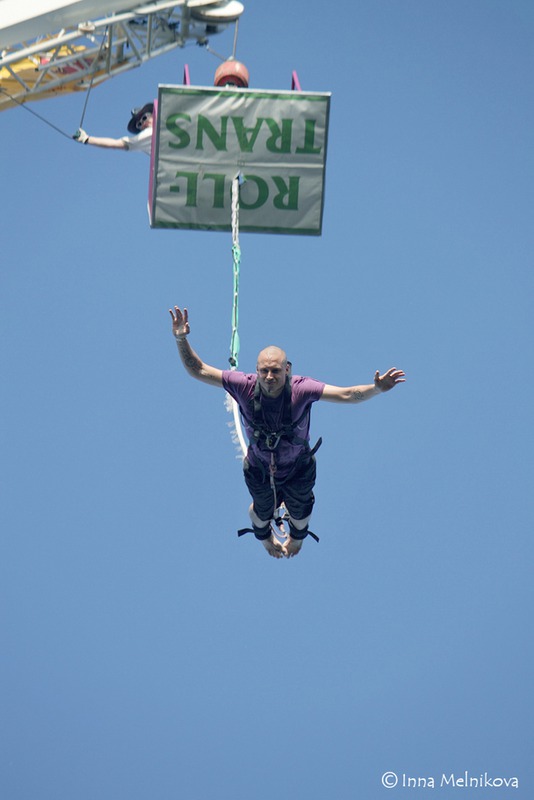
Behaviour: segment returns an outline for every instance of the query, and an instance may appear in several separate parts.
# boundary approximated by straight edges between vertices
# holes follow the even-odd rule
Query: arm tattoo
[[[358,401],[363,399],[363,393],[359,390],[354,389],[351,393],[351,399],[354,401]]]
[[[202,363],[200,359],[191,349],[186,339],[177,339],[177,343],[179,352],[185,367],[192,372],[196,373],[200,373],[202,367]]]

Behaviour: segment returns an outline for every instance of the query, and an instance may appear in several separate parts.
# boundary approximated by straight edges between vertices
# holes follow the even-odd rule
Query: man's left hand
[[[405,373],[401,370],[395,368],[391,368],[381,376],[378,370],[377,370],[374,377],[374,381],[375,385],[380,391],[385,392],[390,390],[399,383],[405,382]]]

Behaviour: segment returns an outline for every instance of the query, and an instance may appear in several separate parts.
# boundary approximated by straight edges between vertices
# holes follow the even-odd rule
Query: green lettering
[[[298,210],[299,180],[299,176],[293,176],[289,177],[287,186],[282,177],[276,176],[271,176],[279,193],[273,198],[273,204],[275,208],[283,210]]]
[[[224,200],[225,178],[225,174],[206,173],[203,179],[214,180],[213,195],[213,208],[224,208]]]
[[[267,181],[257,176],[249,175],[245,175],[245,184],[240,195],[240,205],[242,209],[253,210],[258,208],[265,204],[268,198],[269,192]],[[243,195],[248,193],[247,183],[255,183],[257,188],[257,199],[253,202],[247,202]],[[246,192],[242,191],[246,187]]]
[[[270,152],[279,153],[290,153],[291,149],[292,119],[281,119],[281,126],[272,118],[265,119],[271,133],[266,142],[266,147]]]
[[[176,142],[169,142],[169,146],[173,148],[182,149],[186,147],[190,144],[190,136],[188,132],[180,127],[178,123],[178,119],[183,119],[190,123],[191,117],[184,113],[177,113],[168,117],[166,121],[166,128],[172,135],[177,137],[180,141]]]
[[[192,172],[178,171],[175,176],[177,178],[186,178],[186,207],[197,207],[197,201],[198,173]],[[180,193],[181,190],[179,186],[171,185],[169,190],[172,192]]]
[[[305,121],[304,146],[296,148],[296,153],[301,154],[317,154],[321,152],[321,147],[314,147],[315,129],[316,119],[308,119]]]
[[[247,128],[244,126],[242,117],[231,117],[237,137],[241,152],[252,152],[256,140],[263,121],[263,118],[258,118],[254,127],[252,128]]]
[[[204,150],[203,139],[203,134],[205,133],[214,146],[217,151],[226,151],[227,126],[228,118],[224,116],[220,118],[221,128],[219,133],[209,120],[201,114],[198,117],[196,149],[200,150]]]

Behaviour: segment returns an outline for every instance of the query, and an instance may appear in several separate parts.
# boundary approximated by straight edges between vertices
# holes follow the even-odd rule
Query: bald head
[[[270,345],[262,350],[258,355],[257,364],[259,364],[261,360],[268,359],[280,359],[284,364],[287,364],[287,357],[285,351],[278,347],[273,345]]]
[[[273,398],[279,396],[283,390],[288,372],[288,365],[286,353],[281,348],[271,345],[262,350],[258,355],[257,364],[257,372],[259,384],[263,393]]]

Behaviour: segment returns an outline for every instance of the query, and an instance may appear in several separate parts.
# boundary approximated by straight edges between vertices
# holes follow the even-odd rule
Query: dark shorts
[[[316,478],[316,461],[314,456],[308,456],[297,464],[295,471],[284,481],[275,481],[277,507],[284,503],[292,519],[301,520],[311,515],[315,500],[313,490]],[[245,457],[244,464],[244,476],[247,487],[253,499],[254,509],[259,518],[266,521],[272,518],[276,510],[273,490],[270,483],[270,478],[267,470],[263,471],[260,467],[251,466]]]

